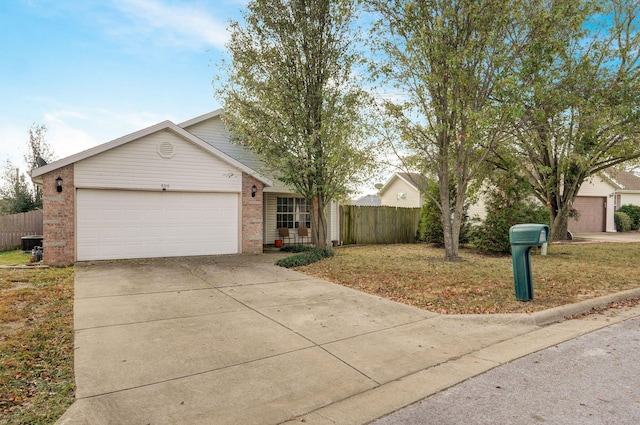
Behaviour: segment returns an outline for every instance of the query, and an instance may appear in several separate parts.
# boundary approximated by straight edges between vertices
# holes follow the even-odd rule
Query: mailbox
[[[549,238],[549,226],[538,224],[519,224],[511,227],[509,231],[509,239],[511,246],[516,298],[521,301],[528,301],[533,299],[533,283],[532,279],[530,255],[531,248],[547,243]]]

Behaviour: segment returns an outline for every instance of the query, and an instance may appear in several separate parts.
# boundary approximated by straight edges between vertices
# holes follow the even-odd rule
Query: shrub
[[[302,266],[313,263],[319,261],[324,258],[330,257],[335,255],[333,248],[328,247],[324,248],[313,248],[310,250],[296,254],[292,256],[281,259],[276,262],[276,265],[287,268]]]
[[[625,212],[617,211],[614,214],[614,219],[615,223],[616,231],[621,232],[626,232],[631,230],[632,222],[631,218]]]
[[[509,232],[510,227],[516,224],[527,223],[549,223],[549,210],[529,200],[531,193],[530,186],[526,180],[515,174],[507,172],[495,172],[492,187],[484,192],[486,204],[487,215],[483,223],[472,228],[471,240],[475,249],[482,252],[495,253],[510,253]]]
[[[640,230],[640,206],[628,204],[629,205],[624,205],[616,211],[624,213],[630,218],[631,222],[631,230]]]
[[[292,245],[284,247],[283,247],[279,250],[283,252],[288,252],[297,253],[310,251],[314,249],[314,247],[310,245]]]
[[[421,213],[417,233],[417,240],[421,242],[432,243],[440,246],[444,246],[444,236],[439,206],[428,197],[421,209]],[[466,207],[465,209],[465,216],[461,225],[459,240],[460,243],[469,243],[470,223],[466,214]],[[439,188],[437,182],[430,182],[425,190],[434,198],[439,199]],[[450,192],[451,199],[455,202],[455,187],[452,186]]]

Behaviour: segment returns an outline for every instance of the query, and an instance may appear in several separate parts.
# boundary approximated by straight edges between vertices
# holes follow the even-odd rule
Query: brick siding
[[[242,187],[242,253],[247,254],[257,254],[263,252],[263,183],[243,172]],[[254,198],[252,196],[252,188],[254,184],[258,188]]]
[[[53,266],[64,266],[73,264],[75,260],[75,233],[74,198],[75,194],[74,179],[74,165],[72,164],[43,175],[43,263]],[[57,192],[56,178],[62,178],[62,192]]]

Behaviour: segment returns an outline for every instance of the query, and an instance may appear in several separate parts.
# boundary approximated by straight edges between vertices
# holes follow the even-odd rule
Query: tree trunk
[[[316,196],[309,202],[310,206],[310,217],[312,229],[311,228],[315,247],[320,248],[324,248],[328,246],[327,233],[327,224],[326,203],[323,196]]]
[[[456,218],[457,214],[451,214],[450,184],[447,170],[445,168],[441,174],[440,172],[439,181],[440,200],[441,210],[441,220],[443,231],[443,240],[445,248],[445,261],[457,261],[460,259],[459,254],[459,233],[460,229],[459,222],[456,227]]]
[[[550,221],[551,229],[551,239],[557,241],[562,241],[568,239],[568,219],[569,207],[565,205],[559,209],[551,207]]]

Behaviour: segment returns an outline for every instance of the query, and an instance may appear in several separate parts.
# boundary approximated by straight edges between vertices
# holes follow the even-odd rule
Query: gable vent
[[[168,159],[173,157],[175,153],[175,148],[174,146],[171,142],[165,141],[161,143],[160,143],[157,148],[157,152],[161,158],[163,158]]]

